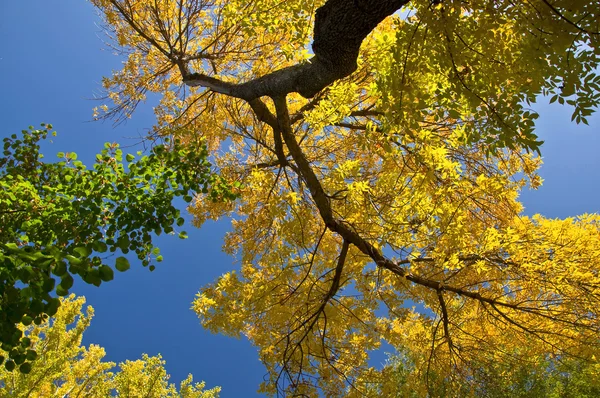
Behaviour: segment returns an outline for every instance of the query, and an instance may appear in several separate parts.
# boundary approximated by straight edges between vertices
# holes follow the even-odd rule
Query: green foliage
[[[16,134],[4,139],[3,155],[0,159],[0,347],[9,354],[7,358],[0,358],[8,371],[18,367],[25,374],[30,368],[28,362],[36,358],[18,324],[41,324],[47,316],[54,316],[61,304],[56,296],[67,296],[77,275],[88,284],[97,286],[114,279],[113,267],[122,272],[130,268],[129,260],[122,256],[114,258],[117,251],[123,254],[134,252],[144,265],[154,269],[153,261],[161,261],[160,250],[152,244],[152,234],[171,233],[184,222],[173,202],[176,197],[190,197],[198,192],[210,190],[213,200],[228,200],[236,197],[227,184],[211,172],[207,149],[201,145],[183,147],[176,141],[154,147],[149,155],[126,155],[127,167],[123,161],[123,153],[117,144],[105,144],[92,169],[87,169],[74,153],[59,153],[60,162],[43,163],[39,143],[49,135],[50,125],[42,125],[43,130],[23,130],[20,139]]]

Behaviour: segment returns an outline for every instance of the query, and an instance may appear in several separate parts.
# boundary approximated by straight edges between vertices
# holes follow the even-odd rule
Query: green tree
[[[0,344],[10,359],[5,362],[6,369],[12,370],[17,365],[24,372],[30,368],[28,362],[36,358],[35,351],[30,349],[18,325],[41,324],[46,317],[54,315],[60,306],[59,296],[67,295],[77,275],[85,282],[98,286],[114,278],[114,270],[125,271],[130,267],[129,260],[116,254],[134,252],[142,264],[152,270],[162,259],[159,249],[152,244],[152,236],[161,232],[172,233],[185,222],[173,201],[179,196],[190,202],[196,192],[207,192],[215,201],[235,198],[234,193],[211,171],[206,147],[202,144],[182,146],[176,141],[154,146],[150,154],[143,156],[141,152],[125,155],[117,144],[105,144],[92,169],[87,169],[73,152],[59,153],[60,162],[44,163],[38,142],[46,138],[52,127],[48,125],[41,130],[31,129],[4,139],[4,151],[0,161]],[[179,237],[186,238],[185,231],[179,231]],[[4,362],[4,356],[0,356],[0,363]]]

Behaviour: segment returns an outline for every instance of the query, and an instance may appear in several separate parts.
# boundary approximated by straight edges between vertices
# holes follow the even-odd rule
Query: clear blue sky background
[[[208,387],[221,385],[223,398],[258,396],[255,392],[265,373],[254,348],[245,340],[213,335],[202,329],[196,316],[189,308],[198,289],[236,266],[233,259],[221,253],[221,240],[228,227],[227,219],[217,223],[208,223],[200,230],[187,227],[189,240],[180,240],[173,236],[161,237],[157,240],[165,259],[152,274],[137,263],[128,272],[117,274],[115,280],[98,288],[76,281],[74,292],[85,296],[97,312],[84,340],[85,344],[96,343],[106,348],[108,360],[117,362],[140,358],[142,353],[154,354],[161,353],[167,362],[167,370],[177,384],[191,372],[197,380],[205,380]],[[85,0],[31,0],[27,1],[1,1],[0,9],[0,136],[4,137],[33,125],[52,123],[59,134],[52,145],[44,147],[48,161],[59,151],[75,151],[88,166],[105,141],[129,145],[137,143],[154,121],[151,105],[142,106],[128,123],[115,128],[108,123],[91,122],[91,109],[98,104],[90,100],[99,91],[101,78],[120,66],[120,59],[106,50],[101,41],[102,35],[94,9]],[[537,132],[546,142],[542,149],[545,163],[540,172],[545,181],[540,190],[524,192],[522,196],[528,214],[540,213],[549,217],[563,217],[600,211],[600,174],[600,116],[590,118],[590,127],[570,124],[570,109],[548,105],[536,108],[541,114]]]

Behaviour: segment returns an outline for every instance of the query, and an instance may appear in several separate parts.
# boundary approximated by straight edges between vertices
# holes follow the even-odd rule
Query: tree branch
[[[315,56],[306,62],[278,70],[266,75],[241,84],[227,83],[204,74],[190,72],[182,61],[178,63],[184,83],[190,86],[200,86],[208,88],[216,92],[251,101],[262,96],[280,97],[292,92],[296,92],[308,99],[335,81],[348,76],[358,68],[356,62],[362,42],[366,37],[378,24],[411,0],[370,0],[361,6],[359,0],[329,0],[316,11],[314,34],[314,40],[312,46]]]
[[[550,315],[545,314],[538,310],[533,308],[524,307],[516,303],[505,302],[494,298],[485,297],[478,293],[466,289],[445,284],[439,281],[415,275],[400,265],[406,264],[408,260],[397,263],[388,259],[375,247],[342,221],[334,218],[329,197],[324,191],[320,183],[293,134],[289,121],[289,115],[285,97],[276,97],[274,101],[282,137],[297,167],[297,171],[302,177],[310,191],[311,196],[327,228],[338,234],[346,241],[354,245],[364,254],[371,258],[377,266],[384,268],[401,277],[416,284],[433,290],[451,292],[463,297],[474,299],[480,302],[503,307],[543,317],[552,320],[557,320]],[[471,255],[464,258],[472,259]],[[427,258],[422,261],[429,261]]]
[[[449,318],[444,298],[442,289],[438,289],[437,294],[441,309],[444,332],[449,348],[449,352],[451,353],[453,349],[453,345],[449,330]]]

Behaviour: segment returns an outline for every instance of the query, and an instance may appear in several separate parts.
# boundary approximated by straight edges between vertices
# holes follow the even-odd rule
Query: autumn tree
[[[44,162],[39,143],[50,134],[52,126],[44,124],[40,130],[32,128],[3,139],[4,151],[0,162],[0,347],[4,354],[0,356],[0,364],[4,363],[8,371],[18,365],[21,370],[28,369],[37,355],[28,346],[19,325],[40,324],[59,310],[60,302],[57,296],[66,296],[78,276],[87,283],[98,286],[113,279],[115,270],[126,271],[131,266],[124,254],[135,253],[142,264],[152,271],[162,259],[159,248],[152,244],[153,234],[172,233],[185,222],[173,200],[181,196],[189,202],[195,192],[206,191],[215,201],[236,198],[229,185],[212,172],[207,156],[207,149],[201,142],[183,147],[176,141],[154,146],[150,153],[124,154],[117,144],[107,143],[91,169],[86,168],[74,152],[59,152],[59,162]],[[186,238],[186,232],[179,230],[179,237]]]
[[[227,215],[232,217],[232,230],[226,237],[225,250],[240,260],[240,267],[201,290],[193,305],[206,329],[231,336],[246,335],[257,347],[270,375],[260,390],[272,394],[307,396],[361,396],[387,376],[382,370],[368,366],[369,353],[385,342],[396,348],[411,347],[421,355],[414,358],[416,369],[452,383],[472,377],[478,366],[509,365],[525,358],[553,355],[593,360],[598,353],[600,218],[597,214],[561,220],[522,216],[518,190],[542,183],[536,173],[540,144],[534,130],[537,113],[529,107],[542,95],[573,108],[573,121],[585,123],[600,100],[600,77],[596,75],[600,53],[600,7],[592,0],[441,0],[213,1],[199,0],[91,0],[104,18],[106,30],[126,57],[123,68],[103,80],[108,102],[96,110],[96,118],[128,118],[150,92],[160,95],[154,137],[167,130],[184,128],[205,139],[221,175],[231,183],[241,183],[241,198],[234,203],[215,203],[200,193],[192,209],[197,223]]]
[[[218,398],[219,387],[204,391],[205,383],[194,383],[191,374],[178,387],[168,382],[169,376],[164,368],[165,362],[160,356],[150,357],[144,354],[141,360],[123,362],[119,364],[119,370],[115,372],[110,371],[115,367],[115,363],[103,361],[105,350],[97,345],[81,346],[82,335],[89,326],[94,313],[92,307],[88,306],[85,313],[81,310],[85,302],[84,298],[71,295],[60,300],[61,304],[55,316],[39,325],[32,325],[23,328],[29,348],[40,356],[40,360],[35,362],[30,372],[12,372],[0,367],[0,396],[15,398],[35,396],[39,397],[62,396],[104,398],[109,397],[200,398]]]
[[[375,383],[368,387],[369,395],[386,397],[413,398],[428,396],[440,398],[460,397],[467,398],[503,398],[507,397],[530,398],[546,397],[557,398],[592,398],[600,395],[600,362],[591,363],[579,358],[544,355],[529,357],[519,356],[518,360],[512,363],[498,362],[491,364],[474,364],[473,369],[465,378],[460,379],[443,377],[435,371],[427,372],[417,366],[418,358],[424,353],[415,351],[408,347],[402,347],[400,352],[389,357],[382,371],[385,376],[379,384]]]

